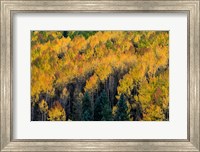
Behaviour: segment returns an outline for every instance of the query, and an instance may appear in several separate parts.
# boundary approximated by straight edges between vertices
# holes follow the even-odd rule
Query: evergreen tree
[[[99,121],[104,120],[102,121],[107,121],[112,120],[112,110],[110,106],[108,98],[106,93],[105,90],[103,90],[99,98],[98,97],[95,103],[94,110],[94,120]]]
[[[125,95],[121,94],[120,98],[117,104],[117,110],[115,114],[115,121],[125,121],[129,120],[129,117],[127,112],[128,108],[126,102],[124,98],[124,96]]]
[[[81,120],[81,118],[82,104],[83,94],[76,89],[74,92],[74,98],[72,110],[72,120],[79,121]]]
[[[101,121],[102,117],[102,104],[100,98],[101,97],[98,97],[95,102],[94,107],[94,120],[97,121]]]
[[[84,95],[82,103],[82,115],[81,116],[83,121],[92,121],[93,119],[92,115],[92,111],[91,100],[89,95],[87,91]]]
[[[73,119],[71,120],[80,121],[81,119],[81,101],[80,100],[76,100],[73,104],[72,113],[72,117]]]
[[[112,110],[110,106],[108,98],[106,93],[105,90],[101,93],[102,110],[102,119],[100,120],[107,121],[111,121],[112,119]]]
[[[103,117],[102,118],[103,121],[112,121],[113,120],[112,117],[112,111],[110,106],[108,105],[110,104],[105,104],[102,112]]]

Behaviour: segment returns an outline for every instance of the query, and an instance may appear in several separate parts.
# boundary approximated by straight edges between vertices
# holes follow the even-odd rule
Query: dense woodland
[[[31,121],[169,121],[169,33],[166,31],[67,31],[32,31],[31,35]]]

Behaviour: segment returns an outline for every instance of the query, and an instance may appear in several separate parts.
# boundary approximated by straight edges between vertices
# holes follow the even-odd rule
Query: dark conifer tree
[[[87,91],[84,95],[82,103],[82,113],[81,117],[83,121],[92,121],[93,119],[92,115],[92,111],[91,100],[88,92]]]
[[[117,104],[117,110],[115,114],[115,121],[128,121],[129,120],[129,116],[127,111],[128,109],[126,102],[124,98],[124,96],[125,95],[121,94],[120,98]]]
[[[102,119],[100,120],[107,121],[111,121],[112,119],[112,111],[109,100],[108,99],[107,95],[105,91],[105,89],[101,94],[101,99],[100,97],[102,104]]]
[[[102,116],[102,121],[112,121],[113,120],[112,117],[112,111],[109,105],[110,104],[105,104],[102,112],[103,118]]]
[[[100,98],[101,97],[98,97],[95,102],[94,107],[94,120],[97,121],[101,121],[102,117],[102,104]]]

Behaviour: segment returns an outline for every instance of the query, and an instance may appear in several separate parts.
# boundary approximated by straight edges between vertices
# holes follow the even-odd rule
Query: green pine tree
[[[87,91],[84,95],[82,103],[82,113],[81,117],[83,121],[92,121],[93,119],[92,115],[92,111],[91,100],[88,92]]]
[[[108,98],[106,93],[104,89],[101,93],[100,97],[98,98],[97,99],[95,103],[94,110],[94,120],[97,121],[108,121],[112,120],[112,110],[110,106]]]
[[[111,121],[112,119],[112,109],[111,109],[109,101],[106,93],[104,89],[103,92],[101,94],[101,99],[100,97],[102,104],[102,119],[100,120],[107,121]]]
[[[112,111],[109,105],[110,104],[105,104],[102,112],[103,117],[102,118],[103,121],[112,121],[113,120],[112,117]]]
[[[73,110],[72,114],[73,118],[72,120],[79,121],[81,120],[81,102],[80,101],[76,101],[73,106]]]
[[[120,98],[117,104],[117,110],[115,114],[115,121],[125,121],[129,120],[129,116],[127,111],[128,109],[126,102],[124,98],[124,96],[125,95],[121,94]]]
[[[72,120],[79,121],[81,120],[81,116],[82,106],[82,100],[83,96],[82,93],[79,93],[79,95],[76,91],[74,97],[75,101],[73,101],[72,114]]]
[[[101,121],[102,117],[102,104],[100,98],[101,97],[98,97],[95,102],[94,107],[94,120],[97,121]]]

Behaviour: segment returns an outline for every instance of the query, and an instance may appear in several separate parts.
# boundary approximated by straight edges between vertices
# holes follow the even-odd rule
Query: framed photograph
[[[1,151],[139,151],[200,151],[199,120],[199,55],[199,20],[200,0],[166,1],[162,0],[138,1],[133,0],[127,1],[67,1],[63,0],[57,1],[35,1],[31,0],[23,1],[13,1],[1,0],[1,90],[0,147]]]

